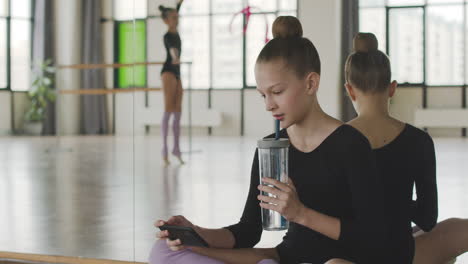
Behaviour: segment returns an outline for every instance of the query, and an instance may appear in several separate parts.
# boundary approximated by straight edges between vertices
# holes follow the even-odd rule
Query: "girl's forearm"
[[[213,229],[203,228],[195,225],[194,230],[211,246],[209,247],[218,248],[233,248],[235,243],[235,239],[233,234],[229,230],[221,228],[219,229]]]
[[[311,209],[304,207],[299,217],[295,222],[318,232],[326,236],[335,240],[338,240],[340,235],[341,229],[341,224],[339,219],[335,217],[330,216],[323,214]]]

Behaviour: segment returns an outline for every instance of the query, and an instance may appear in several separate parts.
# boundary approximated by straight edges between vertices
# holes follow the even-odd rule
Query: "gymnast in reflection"
[[[179,0],[176,8],[170,8],[160,5],[159,8],[164,23],[168,26],[168,30],[164,37],[164,45],[166,50],[167,56],[166,60],[161,71],[161,75],[164,98],[164,112],[162,120],[162,130],[163,142],[162,155],[164,164],[169,166],[168,147],[167,141],[169,126],[169,121],[171,116],[173,117],[172,126],[174,141],[172,153],[182,165],[184,162],[182,158],[179,144],[180,130],[180,123],[182,107],[183,90],[180,75],[180,66],[181,40],[177,29],[178,25],[179,14],[178,13],[183,0]]]
[[[468,219],[452,218],[437,223],[438,213],[438,200],[436,178],[436,161],[433,141],[429,134],[417,128],[393,118],[388,110],[389,100],[395,93],[397,83],[391,80],[391,64],[386,54],[378,50],[378,41],[373,33],[358,33],[354,39],[354,52],[348,57],[345,68],[346,89],[359,116],[348,123],[358,130],[368,138],[374,153],[384,184],[386,220],[389,233],[387,243],[388,254],[385,258],[386,263],[431,264],[443,264],[454,263],[454,258],[468,251]],[[332,259],[326,264],[347,264],[352,263],[341,259]],[[416,185],[416,199],[413,199],[413,185]],[[377,259],[374,263],[384,263]],[[416,225],[413,229],[412,222]]]

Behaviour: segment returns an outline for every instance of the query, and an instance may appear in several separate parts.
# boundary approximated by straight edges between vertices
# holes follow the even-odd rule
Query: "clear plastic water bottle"
[[[271,178],[287,184],[288,178],[288,160],[289,140],[284,138],[277,139],[271,138],[266,139],[260,140],[256,143],[258,143],[259,170],[260,182],[263,177]],[[275,211],[263,208],[261,208],[263,230],[273,231],[286,230],[289,226],[289,222],[279,213]],[[273,194],[262,191],[262,195],[273,197],[276,197]],[[267,186],[274,187],[271,184]]]

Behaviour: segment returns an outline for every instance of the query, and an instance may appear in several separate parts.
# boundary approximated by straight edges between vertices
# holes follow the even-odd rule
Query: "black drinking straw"
[[[277,119],[275,121],[275,140],[278,140],[279,138],[280,125],[280,121],[281,120]]]

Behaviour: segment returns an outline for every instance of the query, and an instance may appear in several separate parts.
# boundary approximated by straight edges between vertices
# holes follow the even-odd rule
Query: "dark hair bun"
[[[278,16],[273,23],[272,30],[272,34],[274,38],[283,38],[298,37],[302,37],[303,33],[302,26],[300,22],[296,17],[290,16]]]
[[[363,33],[361,32],[356,35],[353,40],[353,50],[356,52],[366,52],[377,51],[378,49],[378,43],[377,39],[375,35],[371,33]]]

